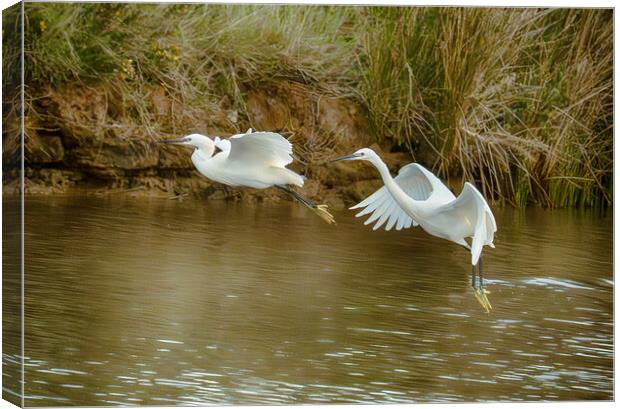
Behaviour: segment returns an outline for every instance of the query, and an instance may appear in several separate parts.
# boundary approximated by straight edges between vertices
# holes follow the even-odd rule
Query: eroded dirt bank
[[[293,143],[296,160],[290,167],[308,178],[303,190],[306,195],[336,208],[340,208],[369,194],[380,184],[377,173],[368,164],[352,163],[329,163],[330,159],[368,145],[379,151],[393,171],[411,160],[410,155],[403,153],[389,153],[389,147],[380,147],[372,142],[364,113],[360,107],[350,100],[322,95],[299,83],[284,82],[267,90],[247,90],[245,100],[247,117],[242,116],[225,99],[216,107],[211,106],[201,112],[166,94],[163,88],[155,87],[145,90],[144,96],[149,100],[150,111],[140,113],[142,118],[149,118],[151,122],[136,123],[130,102],[114,92],[114,88],[106,85],[69,84],[57,89],[48,89],[32,101],[37,107],[26,112],[26,175],[25,190],[27,194],[60,194],[67,193],[108,194],[123,193],[180,198],[195,196],[214,199],[251,200],[289,200],[276,190],[235,189],[214,183],[203,177],[193,168],[188,148],[158,144],[157,140],[195,132],[224,137],[251,128],[279,132]],[[10,194],[18,191],[17,174],[9,165],[19,163],[18,132],[6,132],[3,136],[4,193]],[[18,128],[8,120],[9,130]]]

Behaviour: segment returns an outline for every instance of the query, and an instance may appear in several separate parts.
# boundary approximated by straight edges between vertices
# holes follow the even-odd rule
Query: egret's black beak
[[[169,144],[183,144],[186,142],[186,138],[184,137],[180,138],[172,139],[158,141],[158,143]]]
[[[358,156],[358,155],[354,153],[352,154],[343,156],[332,160],[331,162],[333,162],[345,160],[352,160],[357,158]]]

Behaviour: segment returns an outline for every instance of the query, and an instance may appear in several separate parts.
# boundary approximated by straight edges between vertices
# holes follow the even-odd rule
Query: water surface
[[[496,249],[484,249],[486,280],[494,310],[486,315],[470,289],[469,255],[459,246],[431,237],[419,229],[398,232],[372,231],[347,211],[335,213],[339,225],[331,226],[293,203],[247,205],[194,199],[182,201],[113,197],[105,198],[28,198],[26,209],[25,381],[27,406],[74,405],[117,405],[356,403],[613,399],[613,285],[611,212],[495,209],[497,224]]]

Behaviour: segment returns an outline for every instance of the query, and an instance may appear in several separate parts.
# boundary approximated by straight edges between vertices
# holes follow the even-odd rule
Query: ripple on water
[[[84,387],[84,385],[76,384],[61,384],[62,387],[74,389],[83,389]]]
[[[46,373],[60,375],[64,376],[77,375],[88,375],[88,373],[86,372],[77,370],[60,368],[52,368],[50,369],[38,369],[35,371],[42,373]]]
[[[184,342],[176,340],[162,339],[158,339],[157,341],[162,343],[171,344],[184,344]]]
[[[556,291],[563,291],[566,289],[573,289],[594,290],[594,288],[587,286],[582,283],[567,279],[560,279],[552,277],[547,277],[543,278],[535,278],[523,280],[526,284],[533,285],[548,287],[552,288]]]

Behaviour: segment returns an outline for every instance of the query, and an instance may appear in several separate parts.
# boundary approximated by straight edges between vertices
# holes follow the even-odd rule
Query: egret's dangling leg
[[[471,282],[472,288],[476,289],[476,281],[477,283],[476,276],[476,266],[474,265],[472,265],[472,284]]]
[[[284,191],[303,204],[314,212],[325,221],[330,224],[335,224],[334,218],[331,214],[327,209],[327,205],[319,205],[304,197],[295,191],[291,188],[285,185],[274,185],[278,188]]]
[[[482,256],[480,256],[478,264],[478,272],[480,288],[482,289],[484,287],[483,274],[482,276],[483,264],[483,260]]]
[[[488,291],[483,288],[482,267],[482,257],[481,255],[477,264],[472,266],[472,272],[471,285],[475,296],[478,301],[488,314],[492,308],[487,296]],[[471,252],[471,247],[465,243],[461,245],[469,252]],[[476,269],[478,272],[478,277],[476,277]]]
[[[488,290],[484,289],[483,277],[482,272],[482,257],[480,257],[477,265],[472,267],[472,284],[475,280],[474,272],[476,267],[478,268],[478,286],[472,285],[474,288],[474,293],[477,299],[486,311],[488,314],[492,308],[487,296],[489,292]]]

